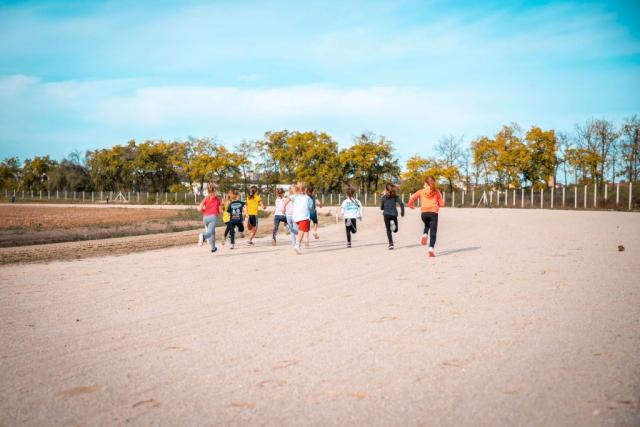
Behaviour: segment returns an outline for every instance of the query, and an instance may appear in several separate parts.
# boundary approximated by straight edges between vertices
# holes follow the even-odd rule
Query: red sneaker
[[[426,245],[427,243],[427,236],[425,236],[427,235],[423,236],[421,241],[422,245]]]
[[[431,250],[429,250],[429,257],[435,257],[435,255],[433,251]]]

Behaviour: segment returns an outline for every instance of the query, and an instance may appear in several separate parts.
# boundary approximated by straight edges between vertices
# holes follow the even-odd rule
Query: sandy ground
[[[559,425],[640,425],[640,215],[608,212],[444,209],[441,216],[436,258],[427,258],[426,248],[419,244],[421,226],[418,211],[409,211],[395,236],[396,250],[388,251],[380,212],[370,208],[350,250],[345,247],[343,226],[330,226],[298,257],[284,240],[275,248],[264,238],[255,247],[223,248],[215,255],[195,245],[133,254],[38,265],[0,267],[0,425],[453,425]]]

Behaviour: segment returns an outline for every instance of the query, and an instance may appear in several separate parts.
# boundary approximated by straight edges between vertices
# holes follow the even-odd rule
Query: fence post
[[[541,189],[541,209],[543,209],[544,192],[544,189]]]
[[[619,195],[620,185],[618,182],[616,192],[616,207],[619,207]]]
[[[475,206],[475,190],[476,189],[472,190],[472,205]]]
[[[577,209],[577,197],[578,199],[577,184],[575,188],[574,186],[574,194],[575,192],[574,197],[574,209]]]
[[[270,204],[270,192],[267,197],[267,206],[271,205]]]
[[[605,195],[604,193],[605,208],[606,208],[608,196],[608,185],[609,184],[605,183]]]
[[[629,182],[629,211],[633,210],[632,209],[632,182]]]
[[[67,190],[65,190],[65,202],[67,199]]]
[[[22,199],[24,199],[24,190],[22,190]]]
[[[75,202],[76,198],[76,193],[74,190],[73,195],[73,199]]]
[[[377,205],[377,193],[374,193],[374,205],[378,206]]]
[[[324,207],[325,201],[325,195],[323,192],[322,197],[322,203]]]
[[[515,208],[516,202],[516,191],[514,188],[513,193],[513,202],[512,206],[514,206]]]
[[[42,190],[40,190],[39,193],[39,198],[42,199]]]
[[[550,208],[553,209],[554,203],[554,199],[553,201],[554,195],[554,187],[552,187],[551,190],[551,201]]]
[[[450,206],[455,207],[455,191],[452,191],[452,205]]]
[[[465,202],[465,191],[462,191],[462,205],[464,208]]]
[[[597,184],[594,184],[594,207],[598,206],[597,205]]]
[[[59,198],[59,190],[56,190],[56,200],[60,199]]]
[[[493,190],[491,190],[490,193],[490,205],[492,205],[493,194]]]
[[[531,208],[533,208],[534,204],[534,190],[532,185],[531,192]]]
[[[565,207],[565,188],[566,188],[563,184],[562,191],[562,206]]]
[[[524,188],[522,188],[521,191],[521,208],[524,208]]]
[[[92,191],[91,194],[92,202],[94,202],[94,191]]]
[[[333,207],[333,200],[332,202],[333,198],[333,193],[331,193],[330,196],[330,203]]]
[[[103,198],[103,191],[101,191],[100,194],[100,199],[102,202]]]
[[[446,208],[446,192],[443,192],[443,204]]]
[[[50,190],[48,190],[48,193],[47,198],[50,199]]]
[[[84,189],[82,193],[82,199],[84,203],[85,200],[85,194]]]
[[[368,193],[365,193],[365,205],[364,203],[365,207],[367,205]]]
[[[585,185],[584,200],[584,209],[587,209],[587,185]]]

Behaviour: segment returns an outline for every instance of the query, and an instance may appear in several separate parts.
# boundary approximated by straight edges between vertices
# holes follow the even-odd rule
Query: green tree
[[[379,136],[371,132],[365,132],[354,138],[354,144],[350,147],[341,151],[340,156],[340,161],[345,169],[345,175],[346,179],[357,182],[362,192],[376,191],[386,181],[392,181],[397,180],[401,172],[395,152],[392,141],[388,140],[383,136]]]
[[[20,161],[18,157],[10,157],[4,159],[0,164],[0,189],[14,190],[18,188],[21,169],[20,166]]]
[[[634,114],[633,116],[626,118],[622,126],[621,131],[622,140],[621,145],[621,150],[623,165],[621,175],[625,176],[629,182],[637,182],[640,176],[640,119]]]
[[[52,159],[48,156],[37,157],[37,156],[32,159],[25,159],[23,168],[22,169],[22,188],[30,190],[45,190],[50,175],[58,166],[58,162]]]

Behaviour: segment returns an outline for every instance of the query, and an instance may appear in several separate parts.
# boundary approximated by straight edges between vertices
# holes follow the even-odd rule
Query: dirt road
[[[346,249],[343,226],[330,226],[298,257],[284,240],[275,248],[264,238],[255,247],[221,248],[218,254],[193,246],[51,264],[0,267],[0,425],[366,425],[582,425],[640,425],[640,214],[592,212],[445,209],[441,216],[436,258],[429,259],[420,241],[421,228],[418,211],[410,211],[401,222],[394,251],[388,251],[380,212],[369,208],[351,249]]]

